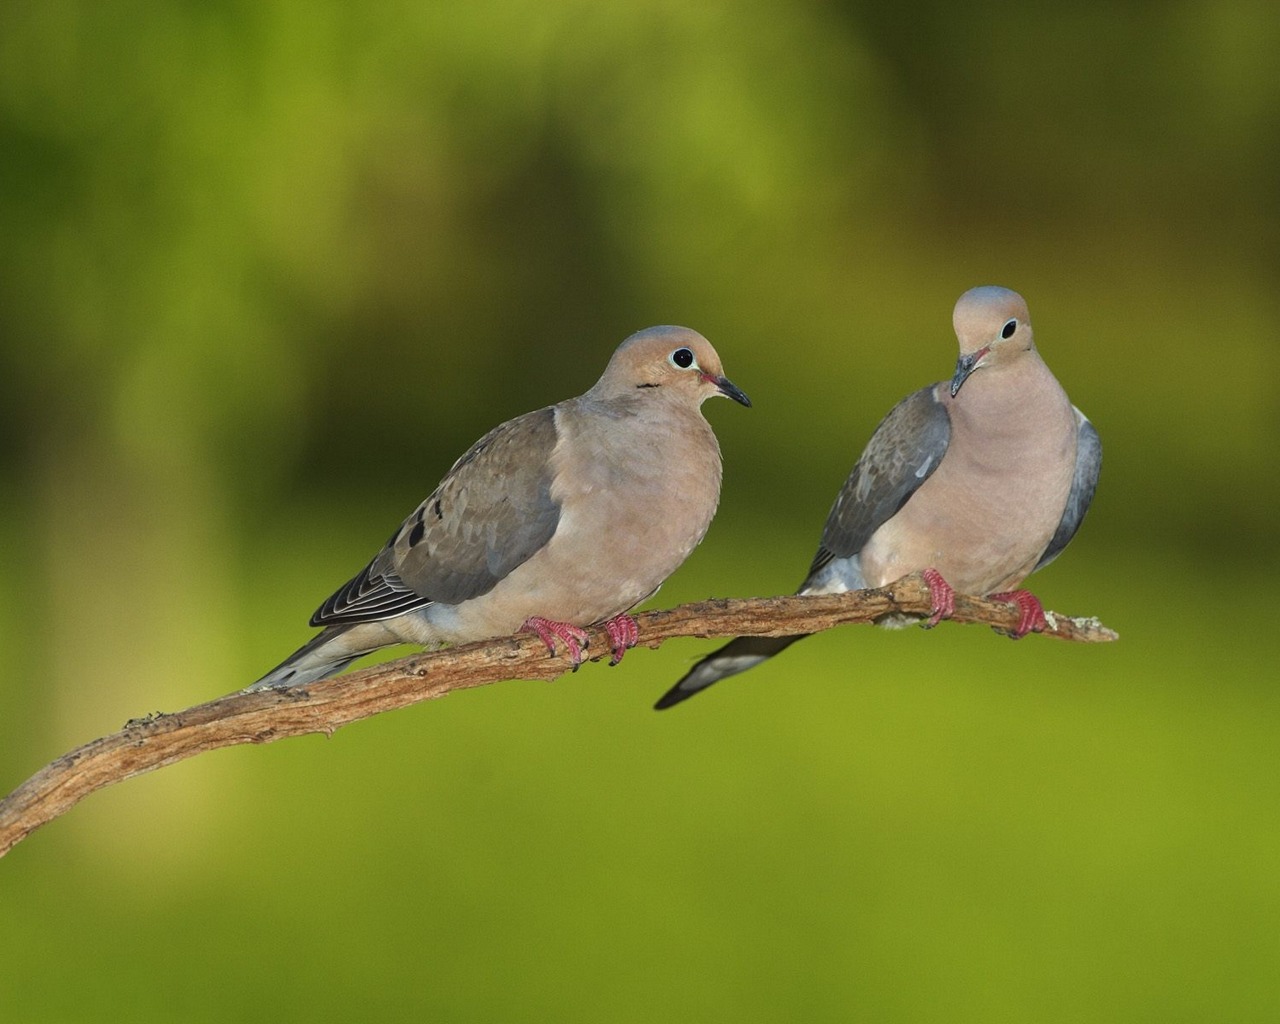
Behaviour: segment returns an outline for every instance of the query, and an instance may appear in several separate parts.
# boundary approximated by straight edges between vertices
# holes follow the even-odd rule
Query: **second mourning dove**
[[[433,493],[404,521],[372,561],[317,609],[310,622],[324,630],[249,688],[301,685],[336,674],[360,656],[387,645],[459,643],[529,631],[538,634],[554,655],[556,639],[564,645],[575,667],[582,661],[586,626],[603,622],[611,641],[614,663],[637,641],[636,624],[626,612],[653,594],[702,539],[718,505],[722,463],[717,440],[699,408],[706,398],[721,394],[749,407],[749,398],[724,376],[718,355],[704,336],[684,327],[662,326],[635,333],[617,348],[599,381],[583,395],[510,420],[487,433],[456,462]]]
[[[1073,538],[1091,502],[1100,470],[1101,444],[1095,428],[1070,400],[1036,350],[1027,306],[1019,294],[1000,287],[977,287],[960,296],[952,317],[961,352],[952,378],[913,393],[896,405],[879,425],[833,505],[801,594],[826,594],[885,585],[920,570],[931,588],[934,624],[953,613],[955,590],[1015,602],[1021,611],[1016,637],[1045,628],[1045,616],[1039,601],[1026,590],[1014,590],[1029,574],[1053,561]],[[740,637],[702,660],[655,704],[658,710],[673,706],[725,677],[750,669],[803,637]]]

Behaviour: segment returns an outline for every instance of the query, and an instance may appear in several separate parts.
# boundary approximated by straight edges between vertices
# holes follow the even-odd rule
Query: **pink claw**
[[[586,631],[568,623],[554,621],[538,616],[531,616],[521,625],[520,632],[534,632],[547,647],[552,656],[556,655],[555,640],[560,640],[567,651],[574,671],[578,669],[583,659],[583,650],[588,644],[588,635]]]
[[[607,620],[602,624],[610,640],[613,652],[610,665],[616,665],[621,662],[626,650],[635,646],[639,636],[638,624],[634,618],[624,613]]]
[[[921,575],[931,591],[932,613],[930,617],[924,624],[925,628],[931,628],[937,625],[941,620],[951,618],[955,610],[955,591],[935,568],[927,568]]]
[[[1019,622],[1012,635],[1014,639],[1019,639],[1031,632],[1042,632],[1049,626],[1041,602],[1027,590],[1014,590],[1016,591],[995,593],[987,595],[990,600],[1012,603],[1018,607],[1020,613]]]

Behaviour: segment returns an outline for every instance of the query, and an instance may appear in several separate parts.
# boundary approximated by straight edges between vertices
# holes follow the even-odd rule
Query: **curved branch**
[[[348,723],[466,689],[509,679],[553,680],[569,669],[565,657],[549,657],[540,640],[530,634],[418,654],[299,688],[235,693],[182,711],[130,720],[120,731],[85,744],[44,767],[0,803],[0,857],[37,828],[55,818],[98,789],[217,748],[316,733],[330,734]],[[842,624],[873,622],[888,614],[929,615],[931,594],[917,573],[887,587],[835,595],[710,600],[637,615],[641,646],[656,648],[669,639],[680,637],[786,636],[819,632]],[[1020,613],[1010,604],[957,594],[954,622],[987,624],[1001,631],[1013,631]],[[1095,619],[1077,619],[1046,613],[1050,624],[1045,634],[1076,642],[1106,642],[1118,637]],[[590,629],[590,649],[607,656],[610,645],[602,628]]]

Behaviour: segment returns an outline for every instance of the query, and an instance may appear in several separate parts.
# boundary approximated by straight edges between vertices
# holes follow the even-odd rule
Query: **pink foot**
[[[574,671],[578,669],[583,659],[583,649],[587,646],[588,638],[587,632],[568,623],[554,621],[538,616],[531,616],[521,625],[520,632],[534,632],[547,647],[552,656],[556,655],[555,640],[560,640],[567,651]]]
[[[930,617],[924,624],[925,628],[931,628],[937,625],[941,620],[951,618],[955,610],[955,591],[936,569],[928,568],[922,574],[924,580],[929,587],[932,605],[932,613]]]
[[[989,600],[1006,602],[1014,604],[1018,607],[1020,613],[1019,622],[1012,635],[1014,639],[1018,639],[1030,632],[1043,632],[1048,624],[1041,602],[1027,590],[1014,590],[1016,591],[995,593],[987,595]]]
[[[616,665],[621,662],[626,650],[635,646],[638,640],[639,632],[636,620],[628,614],[624,613],[607,620],[603,625],[611,641],[612,653],[610,665]]]

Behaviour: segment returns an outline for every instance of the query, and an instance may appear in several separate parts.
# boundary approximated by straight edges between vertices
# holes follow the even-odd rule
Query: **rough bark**
[[[552,680],[570,669],[565,656],[551,657],[536,636],[522,635],[419,654],[296,689],[239,692],[177,712],[130,720],[120,731],[86,743],[45,766],[0,803],[0,857],[37,828],[55,818],[98,789],[207,751],[238,744],[259,743],[314,733],[330,734],[348,723],[466,689],[509,679]],[[656,648],[669,639],[681,637],[785,636],[819,632],[843,624],[872,622],[889,613],[927,615],[930,610],[930,591],[916,574],[885,588],[825,596],[709,600],[636,615],[640,631],[639,646]],[[957,594],[954,623],[982,623],[1010,632],[1018,621],[1014,605]],[[1042,634],[1078,642],[1106,642],[1118,637],[1095,619],[1078,619],[1047,613],[1051,627]],[[590,629],[592,661],[609,655],[609,644],[602,629]]]

